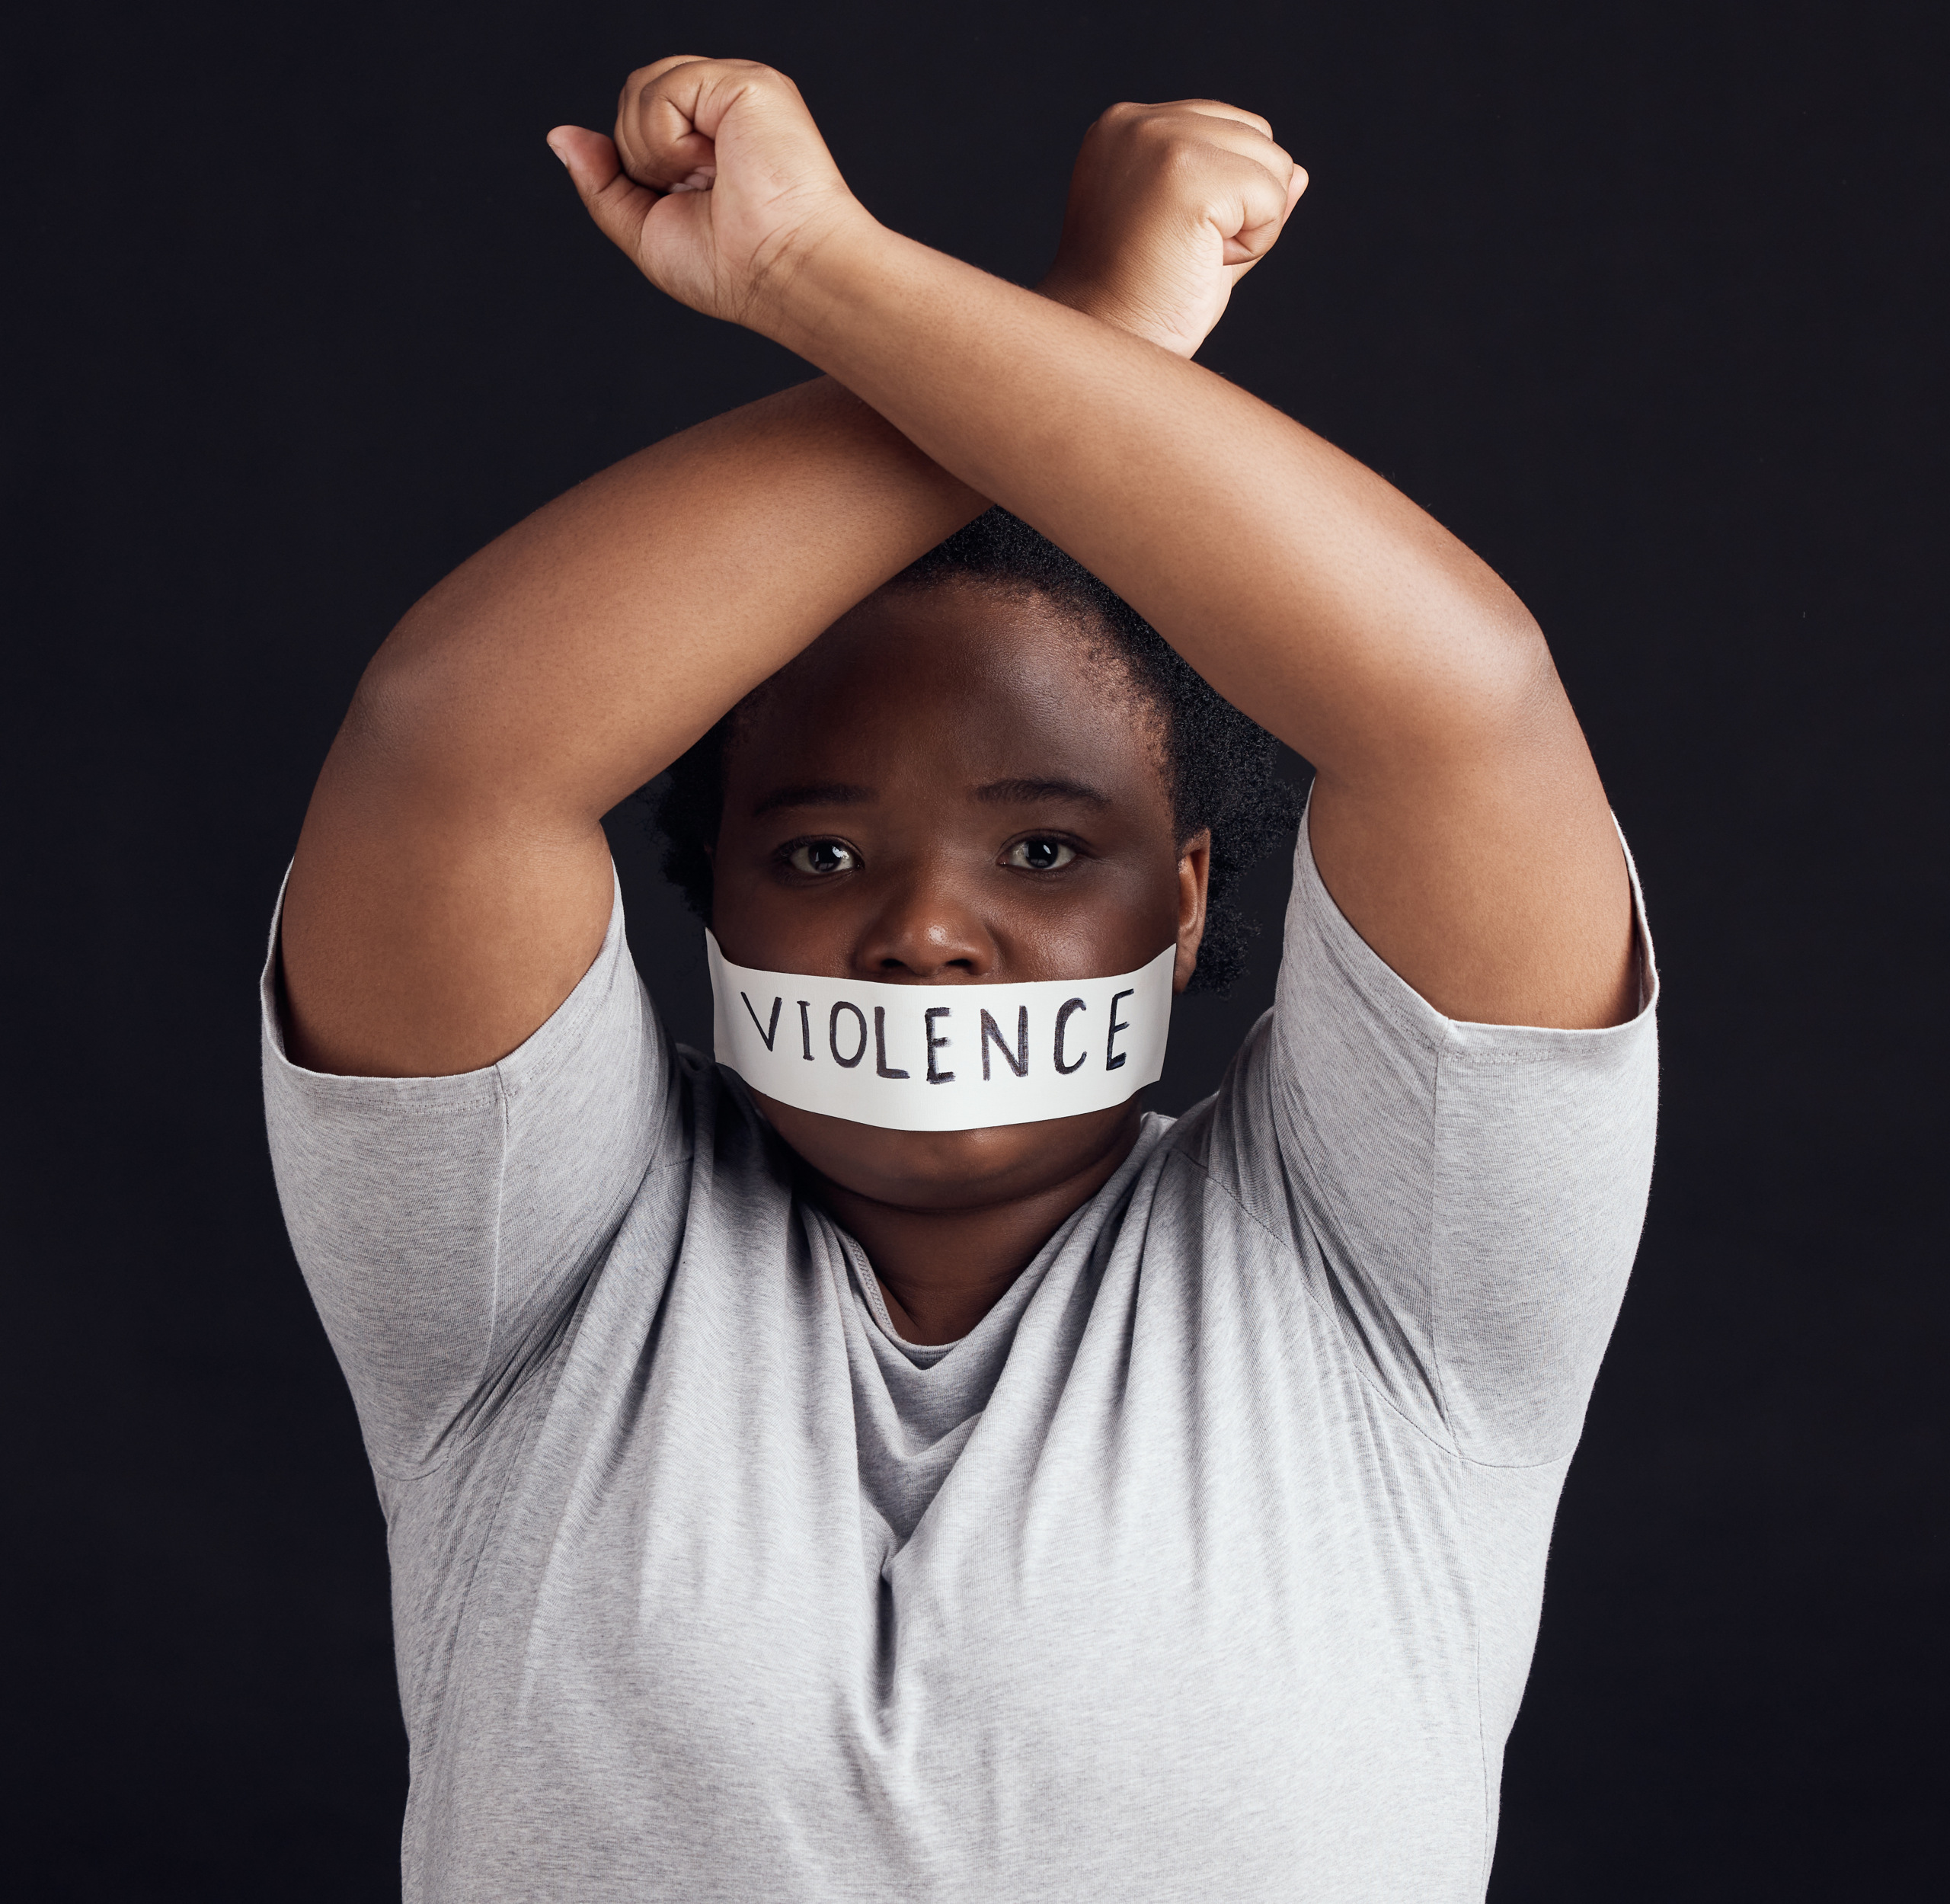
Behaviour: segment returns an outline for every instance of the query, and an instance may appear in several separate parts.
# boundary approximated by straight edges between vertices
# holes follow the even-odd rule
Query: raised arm
[[[878,226],[845,189],[789,81],[745,62],[673,61],[636,75],[637,111],[690,146],[702,194],[654,207],[622,195],[593,209],[654,282],[698,309],[757,328],[830,372],[947,470],[1034,524],[1122,594],[1223,693],[1314,762],[1313,848],[1328,888],[1364,939],[1438,1009],[1457,1019],[1573,1027],[1616,1023],[1636,1006],[1626,872],[1597,773],[1536,626],[1510,591],[1459,542],[1377,476],[1247,392],[1154,344],[986,276]],[[1214,268],[1249,263],[1276,235],[1304,180],[1262,122],[1237,120],[1220,141],[1174,157],[1178,244]]]
[[[281,951],[292,1055],[316,1069],[376,1075],[449,1074],[494,1061],[525,1040],[571,990],[599,948],[611,907],[611,870],[600,817],[864,596],[987,505],[864,403],[823,378],[662,442],[580,485],[497,540],[417,603],[371,664],[322,772],[297,849],[285,910]],[[1223,123],[1210,110],[1164,110],[1162,139],[1127,117],[1101,130],[1085,149],[1050,296],[1093,309],[1189,354],[1216,320],[1237,274],[1178,247],[1170,153]],[[612,141],[570,128],[551,139],[598,221],[676,222],[696,205],[760,216],[733,181],[700,194],[698,142],[632,82]],[[791,158],[807,181],[845,191],[802,107],[792,123]]]

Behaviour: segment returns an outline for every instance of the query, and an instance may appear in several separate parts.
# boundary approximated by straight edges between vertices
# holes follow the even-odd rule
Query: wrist
[[[1034,288],[1037,295],[1107,322],[1117,322],[1117,301],[1107,295],[1101,286],[1053,267]]]
[[[769,263],[743,321],[747,325],[810,361],[825,366],[822,344],[858,302],[865,287],[887,274],[889,252],[905,243],[850,197],[797,232]]]
[[[1184,357],[1192,357],[1210,326],[1191,337],[1161,323],[1154,314],[1136,307],[1100,283],[1066,274],[1060,267],[1053,268],[1035,288],[1037,294]]]

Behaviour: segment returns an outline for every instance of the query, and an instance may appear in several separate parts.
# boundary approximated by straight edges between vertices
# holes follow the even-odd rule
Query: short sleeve
[[[668,1047],[628,953],[619,893],[601,952],[567,1000],[521,1047],[494,1066],[454,1077],[392,1079],[334,1076],[306,1070],[286,1056],[277,989],[277,926],[261,984],[263,1074],[268,1136],[279,1194],[295,1253],[353,1393],[375,1469],[395,1479],[429,1471],[515,1387],[566,1319],[651,1164],[681,1142],[676,1079]]]
[[[1637,875],[1627,854],[1642,975],[1641,1010],[1626,1024],[1596,1031],[1477,1025],[1447,1019],[1389,968],[1344,917],[1319,878],[1304,822],[1297,845],[1275,1005],[1250,1036],[1212,1109],[1203,1160],[1261,1220],[1290,1238],[1322,1300],[1333,1305],[1349,1346],[1396,1406],[1468,1458],[1490,1465],[1526,1465],[1560,1459],[1574,1448],[1636,1250],[1650,1182],[1657,1112],[1656,974]]]

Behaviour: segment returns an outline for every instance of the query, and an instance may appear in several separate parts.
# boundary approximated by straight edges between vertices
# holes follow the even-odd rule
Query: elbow
[[[1539,722],[1551,722],[1566,702],[1564,690],[1542,629],[1520,600],[1499,582],[1492,599],[1474,605],[1469,636],[1459,646],[1468,659],[1462,696],[1475,730],[1514,735],[1533,730]]]
[[[465,692],[452,667],[444,667],[436,645],[415,639],[410,614],[369,661],[353,695],[334,750],[360,773],[396,783],[437,780],[453,763],[458,738],[465,731]]]

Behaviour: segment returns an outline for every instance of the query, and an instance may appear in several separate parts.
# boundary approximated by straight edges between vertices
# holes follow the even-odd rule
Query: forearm
[[[774,672],[855,602],[987,505],[846,391],[822,378],[756,402],[657,444],[577,485],[465,562],[411,610],[374,659],[348,724],[348,744],[414,782],[417,799],[476,804],[489,782],[494,798],[540,814],[590,822],[668,763],[749,690]]]
[[[813,258],[771,327],[782,340],[858,392],[937,462],[1043,530],[1133,603],[1220,690],[1327,771],[1351,774],[1442,744],[1449,735],[1516,710],[1547,661],[1533,625],[1508,590],[1467,549],[1390,485],[1288,418],[1214,374],[1090,318],[1058,307],[899,236],[864,224]]]

